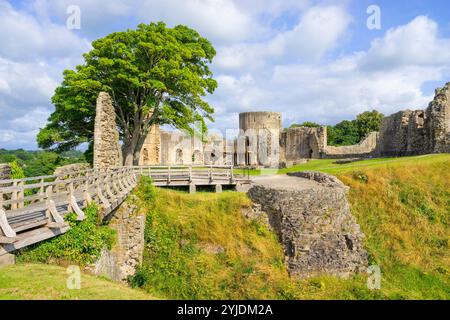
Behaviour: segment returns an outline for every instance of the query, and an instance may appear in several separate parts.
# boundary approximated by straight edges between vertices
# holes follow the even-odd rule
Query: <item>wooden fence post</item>
[[[24,206],[24,200],[23,202],[24,196],[24,191],[23,186],[24,188],[24,182],[22,181],[21,180],[18,184],[19,187],[21,187],[19,191],[18,192],[18,200],[19,200],[18,204],[18,208],[23,208]]]

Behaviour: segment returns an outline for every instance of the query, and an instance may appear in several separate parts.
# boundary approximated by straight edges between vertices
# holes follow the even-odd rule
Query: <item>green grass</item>
[[[256,223],[244,219],[240,210],[250,207],[250,200],[243,194],[228,191],[221,194],[199,193],[194,195],[172,190],[154,189],[145,184],[141,185],[140,195],[151,195],[140,204],[147,215],[146,246],[143,265],[131,283],[153,294],[180,299],[450,299],[449,265],[450,169],[450,155],[434,155],[394,159],[376,159],[344,165],[331,165],[332,160],[314,161],[291,170],[318,170],[335,173],[345,183],[351,187],[349,195],[352,211],[366,236],[365,245],[369,253],[371,263],[380,266],[382,274],[382,290],[369,290],[366,285],[367,275],[361,274],[345,280],[329,276],[301,280],[289,278],[284,265],[282,249],[274,234]],[[204,248],[222,248],[215,252]]]
[[[284,174],[289,172],[304,171],[317,171],[334,174],[353,171],[365,168],[380,168],[388,166],[402,166],[412,164],[418,161],[421,163],[431,163],[437,161],[445,160],[450,161],[450,154],[435,154],[431,155],[425,155],[408,157],[386,158],[377,158],[358,161],[346,164],[334,164],[338,159],[315,159],[303,164],[296,165],[289,168],[281,169],[253,169],[249,171],[241,169],[235,169],[235,174],[247,174],[248,171],[251,176],[255,176],[265,174]]]
[[[99,299],[117,300],[122,299],[154,299],[154,297],[142,291],[129,288],[128,286],[110,281],[103,278],[85,274],[81,274],[81,288],[73,290],[67,289],[67,281],[68,275],[65,268],[59,266],[40,264],[18,264],[0,269],[0,300],[9,299],[7,300],[15,299],[26,300],[37,299],[41,300],[68,299],[90,300]]]
[[[154,188],[147,182],[140,183],[137,192],[140,208],[146,215],[144,262],[131,282],[134,287],[141,287],[143,291],[118,284],[94,276],[82,275],[82,290],[67,290],[65,268],[38,264],[22,264],[0,269],[0,299],[143,299],[158,297],[183,299],[450,299],[450,169],[450,154],[390,159],[374,159],[343,165],[332,164],[333,160],[317,160],[287,170],[317,170],[334,173],[350,188],[349,195],[352,211],[366,236],[364,244],[369,254],[370,263],[380,266],[382,274],[381,290],[369,290],[366,285],[367,274],[360,274],[346,280],[328,276],[300,279],[290,278],[285,268],[282,248],[274,234],[258,223],[243,218],[242,210],[248,210],[252,204],[245,194],[228,191],[220,194],[199,192],[193,195],[178,191]],[[34,257],[46,257],[45,245]],[[89,257],[95,248],[88,247]],[[78,245],[66,247],[78,250]]]

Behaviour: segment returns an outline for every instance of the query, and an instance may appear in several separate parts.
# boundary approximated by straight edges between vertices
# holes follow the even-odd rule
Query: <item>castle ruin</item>
[[[163,131],[157,125],[153,126],[141,151],[140,165],[154,165],[223,164],[239,166],[264,167],[288,167],[309,159],[340,158],[362,158],[396,156],[406,156],[433,153],[445,153],[450,152],[450,82],[443,87],[436,90],[435,97],[426,110],[407,110],[398,112],[383,119],[380,131],[370,133],[366,138],[356,145],[344,146],[328,146],[327,141],[327,127],[314,128],[304,127],[298,127],[282,130],[281,114],[276,112],[246,112],[239,114],[239,134],[234,140],[227,140],[219,135],[209,135],[206,142],[178,131]]]

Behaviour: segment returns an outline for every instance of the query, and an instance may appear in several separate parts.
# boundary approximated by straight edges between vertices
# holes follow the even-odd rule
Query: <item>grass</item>
[[[65,268],[53,265],[37,264],[18,264],[0,269],[0,300],[21,299],[33,300],[76,299],[83,300],[106,299],[116,300],[123,299],[154,299],[154,297],[142,291],[132,289],[125,285],[94,276],[85,274],[81,274],[81,288],[78,290],[71,290],[67,289],[67,283],[68,275]]]
[[[369,290],[366,285],[368,274],[357,275],[347,280],[326,276],[301,280],[289,278],[284,265],[282,249],[274,234],[262,226],[244,219],[241,212],[251,205],[245,194],[226,192],[221,194],[201,193],[190,195],[183,192],[141,186],[141,194],[152,195],[140,204],[147,215],[146,246],[143,265],[131,283],[153,294],[179,299],[450,299],[450,283],[449,278],[450,154],[395,159],[375,159],[343,165],[332,165],[331,160],[313,161],[290,170],[317,170],[334,173],[345,183],[351,187],[349,195],[352,211],[366,236],[365,245],[369,253],[370,263],[380,266],[382,274],[381,290]]]
[[[381,267],[381,290],[369,290],[366,285],[368,274],[360,274],[346,280],[328,276],[317,277],[303,280],[290,278],[284,265],[283,250],[275,235],[264,227],[243,217],[242,210],[248,210],[252,204],[245,194],[227,191],[220,194],[199,192],[193,195],[178,191],[154,188],[148,181],[142,181],[136,191],[141,209],[146,215],[144,262],[131,282],[134,287],[142,287],[142,291],[89,275],[82,275],[82,290],[68,290],[66,286],[67,276],[65,268],[39,264],[22,264],[0,269],[0,299],[148,299],[154,297],[177,299],[450,299],[450,222],[450,154],[391,159],[374,159],[342,165],[331,164],[335,160],[316,160],[287,170],[317,170],[335,174],[350,188],[349,195],[352,211],[366,236],[365,243],[371,263]]]
[[[304,171],[318,171],[332,174],[336,174],[358,170],[360,168],[364,169],[375,168],[410,165],[418,161],[421,163],[432,163],[438,161],[450,161],[450,154],[435,154],[431,155],[425,155],[408,157],[386,158],[378,158],[363,160],[345,164],[335,164],[337,159],[315,159],[303,164],[299,164],[288,168],[280,169],[253,169],[248,171],[241,169],[235,169],[235,173],[245,175],[248,173],[253,176],[268,174],[285,174],[289,172]]]

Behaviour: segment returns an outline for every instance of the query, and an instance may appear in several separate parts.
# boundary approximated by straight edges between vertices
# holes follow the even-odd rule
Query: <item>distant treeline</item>
[[[371,132],[380,130],[381,121],[384,116],[383,114],[375,110],[371,111],[367,111],[360,114],[353,120],[344,120],[333,126],[327,126],[327,133],[328,145],[335,146],[353,145],[358,143],[361,141]],[[305,123],[291,125],[291,128],[296,127],[320,127],[321,125],[314,122],[303,122]]]
[[[48,175],[52,174],[57,167],[69,164],[81,162],[86,162],[83,152],[75,150],[69,151],[59,154],[52,152],[37,150],[39,151],[29,151],[21,149],[11,150],[0,149],[0,163],[8,163],[12,164],[13,174],[15,178],[19,178],[22,176],[28,177],[37,176]]]

